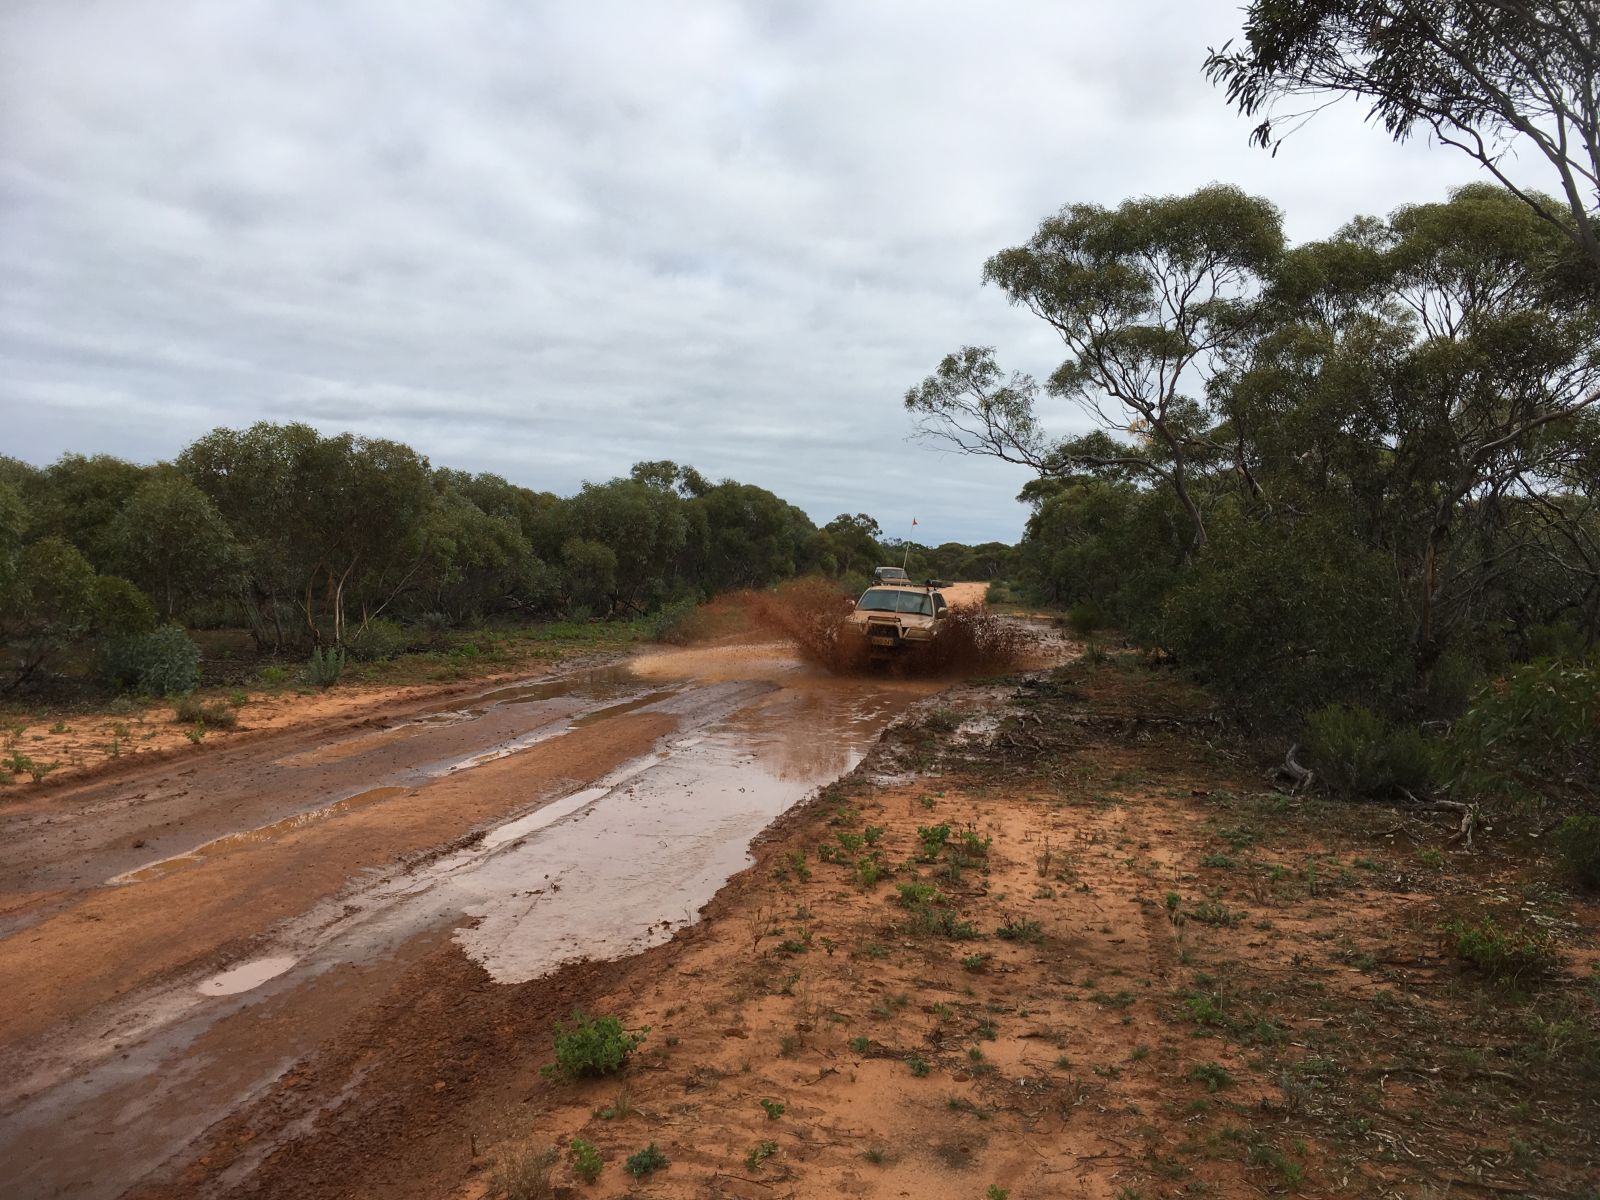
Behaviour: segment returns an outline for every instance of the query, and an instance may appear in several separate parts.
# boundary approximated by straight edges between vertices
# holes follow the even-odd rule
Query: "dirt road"
[[[204,1130],[272,1085],[285,1070],[363,1020],[429,955],[450,954],[501,986],[541,977],[572,960],[620,957],[671,938],[747,859],[749,840],[801,796],[854,767],[889,719],[940,685],[883,678],[841,681],[800,665],[782,644],[745,643],[691,650],[661,649],[598,669],[389,710],[331,736],[309,727],[52,791],[47,800],[0,817],[0,1081],[0,1156],[12,1196],[118,1196],[139,1180],[167,1178]]]

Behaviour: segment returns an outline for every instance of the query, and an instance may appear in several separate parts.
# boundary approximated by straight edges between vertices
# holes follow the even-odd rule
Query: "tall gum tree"
[[[1273,150],[1320,108],[1347,95],[1367,104],[1370,117],[1398,142],[1420,129],[1471,157],[1582,253],[1592,279],[1600,284],[1600,5],[1594,0],[1253,0],[1244,7],[1243,45],[1229,43],[1209,53],[1204,68],[1242,114],[1259,118],[1252,140]],[[1522,187],[1506,168],[1513,155],[1522,164],[1543,160],[1554,176],[1559,200]]]
[[[1206,434],[1211,421],[1206,385],[1239,348],[1261,280],[1283,251],[1282,216],[1270,202],[1228,185],[1211,185],[1186,196],[1132,199],[1113,209],[1087,204],[1070,205],[1043,222],[1027,244],[999,252],[985,265],[984,278],[1053,328],[1070,354],[1045,384],[1046,393],[1072,401],[1100,426],[1101,435],[1053,441],[1036,419],[1038,384],[1030,375],[1002,372],[991,348],[967,347],[945,358],[933,375],[907,393],[905,402],[925,439],[1030,467],[1045,476],[1112,467],[1169,486],[1192,524],[1191,549],[1201,549],[1207,540],[1205,519],[1192,485],[1195,470],[1227,453]]]

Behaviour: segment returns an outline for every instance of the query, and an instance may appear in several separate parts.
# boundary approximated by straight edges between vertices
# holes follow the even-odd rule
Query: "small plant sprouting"
[[[962,968],[970,972],[982,973],[993,956],[987,952],[978,952],[970,955],[963,956],[960,961]]]
[[[921,845],[920,859],[930,862],[937,859],[947,843],[951,833],[951,828],[946,822],[939,825],[931,827],[918,826],[917,832]]]
[[[636,1178],[641,1178],[670,1165],[668,1157],[652,1141],[643,1149],[629,1156],[625,1163],[625,1170]]]
[[[996,1184],[991,1183],[988,1187],[985,1193],[985,1200],[1008,1200],[1009,1194],[1009,1190],[1001,1187]]]
[[[886,1160],[886,1156],[885,1151],[878,1147],[869,1147],[862,1155],[867,1161],[876,1165],[882,1165]]]
[[[925,1077],[930,1073],[931,1069],[928,1063],[919,1056],[913,1055],[905,1060],[913,1076],[920,1078]]]
[[[1193,1065],[1187,1075],[1190,1080],[1205,1082],[1208,1093],[1215,1093],[1223,1087],[1233,1083],[1234,1079],[1230,1072],[1218,1064],[1211,1062]]]
[[[569,1145],[569,1152],[575,1173],[587,1183],[593,1184],[601,1173],[604,1163],[597,1150],[591,1143],[579,1137],[573,1137]]]
[[[621,1119],[631,1115],[633,1111],[629,1090],[625,1087],[618,1091],[611,1104],[596,1111],[595,1115],[602,1120],[608,1120]]]
[[[909,907],[921,905],[943,903],[946,899],[934,885],[920,882],[896,884],[900,904]]]
[[[1038,943],[1043,940],[1042,929],[1039,922],[1032,920],[1020,920],[1013,917],[996,930],[997,935],[1004,940]]]
[[[745,1167],[752,1172],[760,1169],[764,1160],[777,1153],[777,1143],[771,1140],[764,1140],[751,1149],[747,1154],[745,1160]]]
[[[850,1045],[855,1052],[860,1053],[866,1053],[870,1047],[870,1039],[865,1036],[858,1036],[851,1039]]]
[[[787,1106],[783,1102],[768,1098],[764,1098],[759,1101],[760,1106],[766,1114],[768,1120],[776,1120],[783,1116]]]

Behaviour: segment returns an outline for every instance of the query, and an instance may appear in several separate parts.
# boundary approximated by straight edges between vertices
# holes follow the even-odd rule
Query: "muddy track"
[[[272,1189],[273,1163],[310,1154],[296,1137],[316,1125],[319,1145],[338,1146],[342,1127],[383,1133],[387,1114],[440,1112],[439,1137],[450,1138],[451,1088],[492,1072],[508,1045],[635,967],[581,960],[624,957],[682,934],[703,904],[746,863],[749,840],[808,792],[854,767],[888,721],[939,685],[885,680],[837,681],[800,666],[780,645],[743,645],[645,654],[630,661],[428,703],[407,703],[323,730],[286,730],[182,761],[149,763],[64,788],[0,820],[8,849],[0,895],[0,1158],[18,1196],[117,1196],[136,1186],[191,1195],[203,1174],[209,1190]],[[352,1178],[330,1163],[297,1182],[296,1195],[324,1176],[333,1195]],[[188,1149],[214,1125],[199,1168]]]

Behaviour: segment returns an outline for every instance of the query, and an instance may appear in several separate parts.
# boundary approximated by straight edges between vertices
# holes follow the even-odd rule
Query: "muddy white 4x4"
[[[862,594],[849,620],[865,640],[871,653],[886,654],[926,646],[936,637],[947,616],[949,606],[932,581],[926,585],[884,583],[870,588]]]

